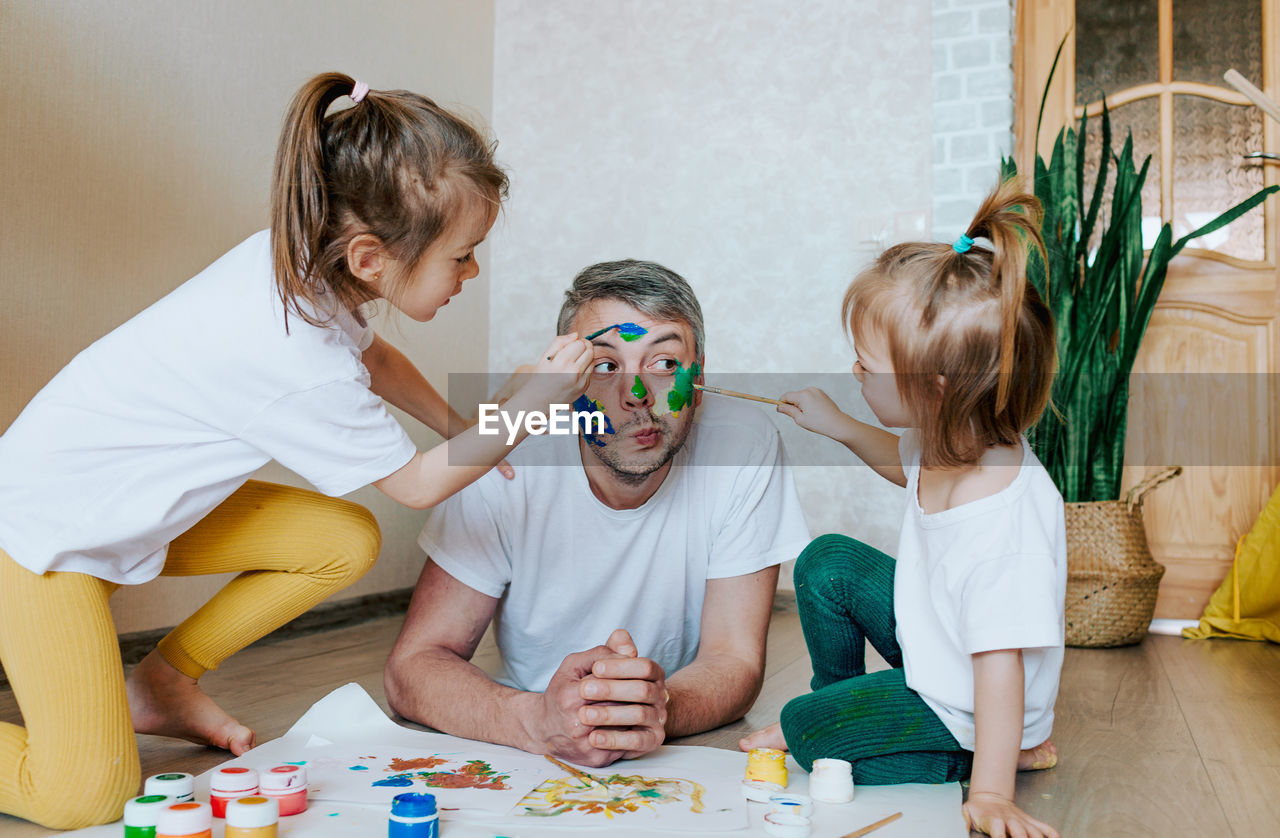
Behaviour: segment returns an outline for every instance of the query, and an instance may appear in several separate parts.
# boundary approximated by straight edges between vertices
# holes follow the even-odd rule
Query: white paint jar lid
[[[159,812],[156,827],[157,834],[172,835],[190,835],[209,830],[212,825],[212,810],[210,804],[203,802],[190,801],[173,804]]]
[[[194,792],[194,776],[184,772],[172,772],[157,775],[147,778],[144,785],[144,791],[145,795],[162,794],[167,795],[177,800],[183,798],[190,799]]]
[[[271,792],[277,794],[297,791],[307,788],[307,774],[304,766],[289,764],[281,764],[272,767],[262,772],[259,777],[260,789],[264,792]]]
[[[744,797],[755,802],[768,802],[773,795],[783,791],[784,787],[776,783],[756,780],[743,780],[741,785]]]
[[[777,838],[807,838],[811,831],[811,822],[809,818],[787,813],[769,812],[764,816],[764,827],[766,833]]]
[[[771,811],[776,812],[798,815],[802,817],[811,817],[813,809],[812,800],[809,796],[799,794],[788,793],[772,795],[768,801],[771,807]]]
[[[123,818],[124,825],[134,827],[155,827],[160,810],[178,802],[167,795],[152,794],[134,798],[126,802],[124,809]]]
[[[253,791],[258,789],[259,777],[256,769],[236,766],[218,768],[210,777],[210,786],[211,792],[238,792]]]
[[[279,822],[279,804],[275,799],[261,796],[250,796],[228,801],[226,809],[226,826],[242,828],[256,828],[270,826]]]

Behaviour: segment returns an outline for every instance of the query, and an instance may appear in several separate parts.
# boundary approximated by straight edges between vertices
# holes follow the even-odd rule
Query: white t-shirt
[[[161,572],[168,543],[196,523],[273,458],[328,494],[339,496],[395,472],[412,458],[417,448],[374,393],[360,353],[372,343],[373,332],[344,311],[327,327],[313,327],[296,315],[288,317],[288,334],[273,278],[268,231],[253,235],[205,270],[80,353],[29,404],[0,440],[0,548],[32,572],[76,571],[121,584],[143,583]]]
[[[808,542],[808,532],[776,429],[756,407],[712,399],[702,403],[689,436],[658,491],[640,508],[617,511],[598,500],[589,488],[576,436],[530,436],[509,458],[517,477],[511,482],[492,472],[435,508],[418,543],[443,570],[480,594],[502,598],[495,616],[497,639],[505,664],[498,681],[522,689],[542,692],[566,655],[605,643],[613,629],[628,628],[641,655],[654,659],[669,675],[694,660],[699,644],[701,615],[707,580],[749,574],[797,556]]]
[[[895,577],[895,612],[907,686],[919,693],[964,748],[974,749],[974,682],[971,655],[988,650],[1023,649],[1025,689],[1022,749],[1037,746],[1050,736],[1064,650],[1064,603],[1066,584],[1066,545],[1063,501],[1057,488],[1023,437],[1023,459],[1016,479],[996,494],[937,513],[925,514],[917,502],[921,452],[917,434],[909,430],[900,438],[900,455],[907,477],[907,503],[901,531]]]

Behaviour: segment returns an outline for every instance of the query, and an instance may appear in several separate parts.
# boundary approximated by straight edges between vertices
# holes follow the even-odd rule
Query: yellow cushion
[[[1184,629],[1183,636],[1189,638],[1227,637],[1251,640],[1266,640],[1280,644],[1280,488],[1276,489],[1251,530],[1238,544],[1233,568],[1211,598],[1197,627]]]

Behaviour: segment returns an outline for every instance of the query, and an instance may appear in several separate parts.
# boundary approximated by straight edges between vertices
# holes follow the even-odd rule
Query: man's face
[[[687,439],[701,394],[691,391],[692,380],[702,381],[695,367],[693,330],[686,321],[654,320],[621,300],[606,299],[587,302],[579,310],[570,328],[582,336],[616,325],[593,339],[595,350],[592,375],[583,403],[603,411],[613,432],[584,439],[583,446],[624,480],[640,481],[669,463]]]

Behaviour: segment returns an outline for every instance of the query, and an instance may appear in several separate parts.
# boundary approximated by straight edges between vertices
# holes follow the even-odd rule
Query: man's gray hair
[[[568,289],[557,322],[557,334],[566,334],[582,305],[595,300],[614,299],[621,301],[656,319],[688,322],[693,332],[696,359],[703,359],[704,327],[702,311],[693,290],[684,278],[664,266],[651,262],[627,259],[588,266],[579,272]]]

